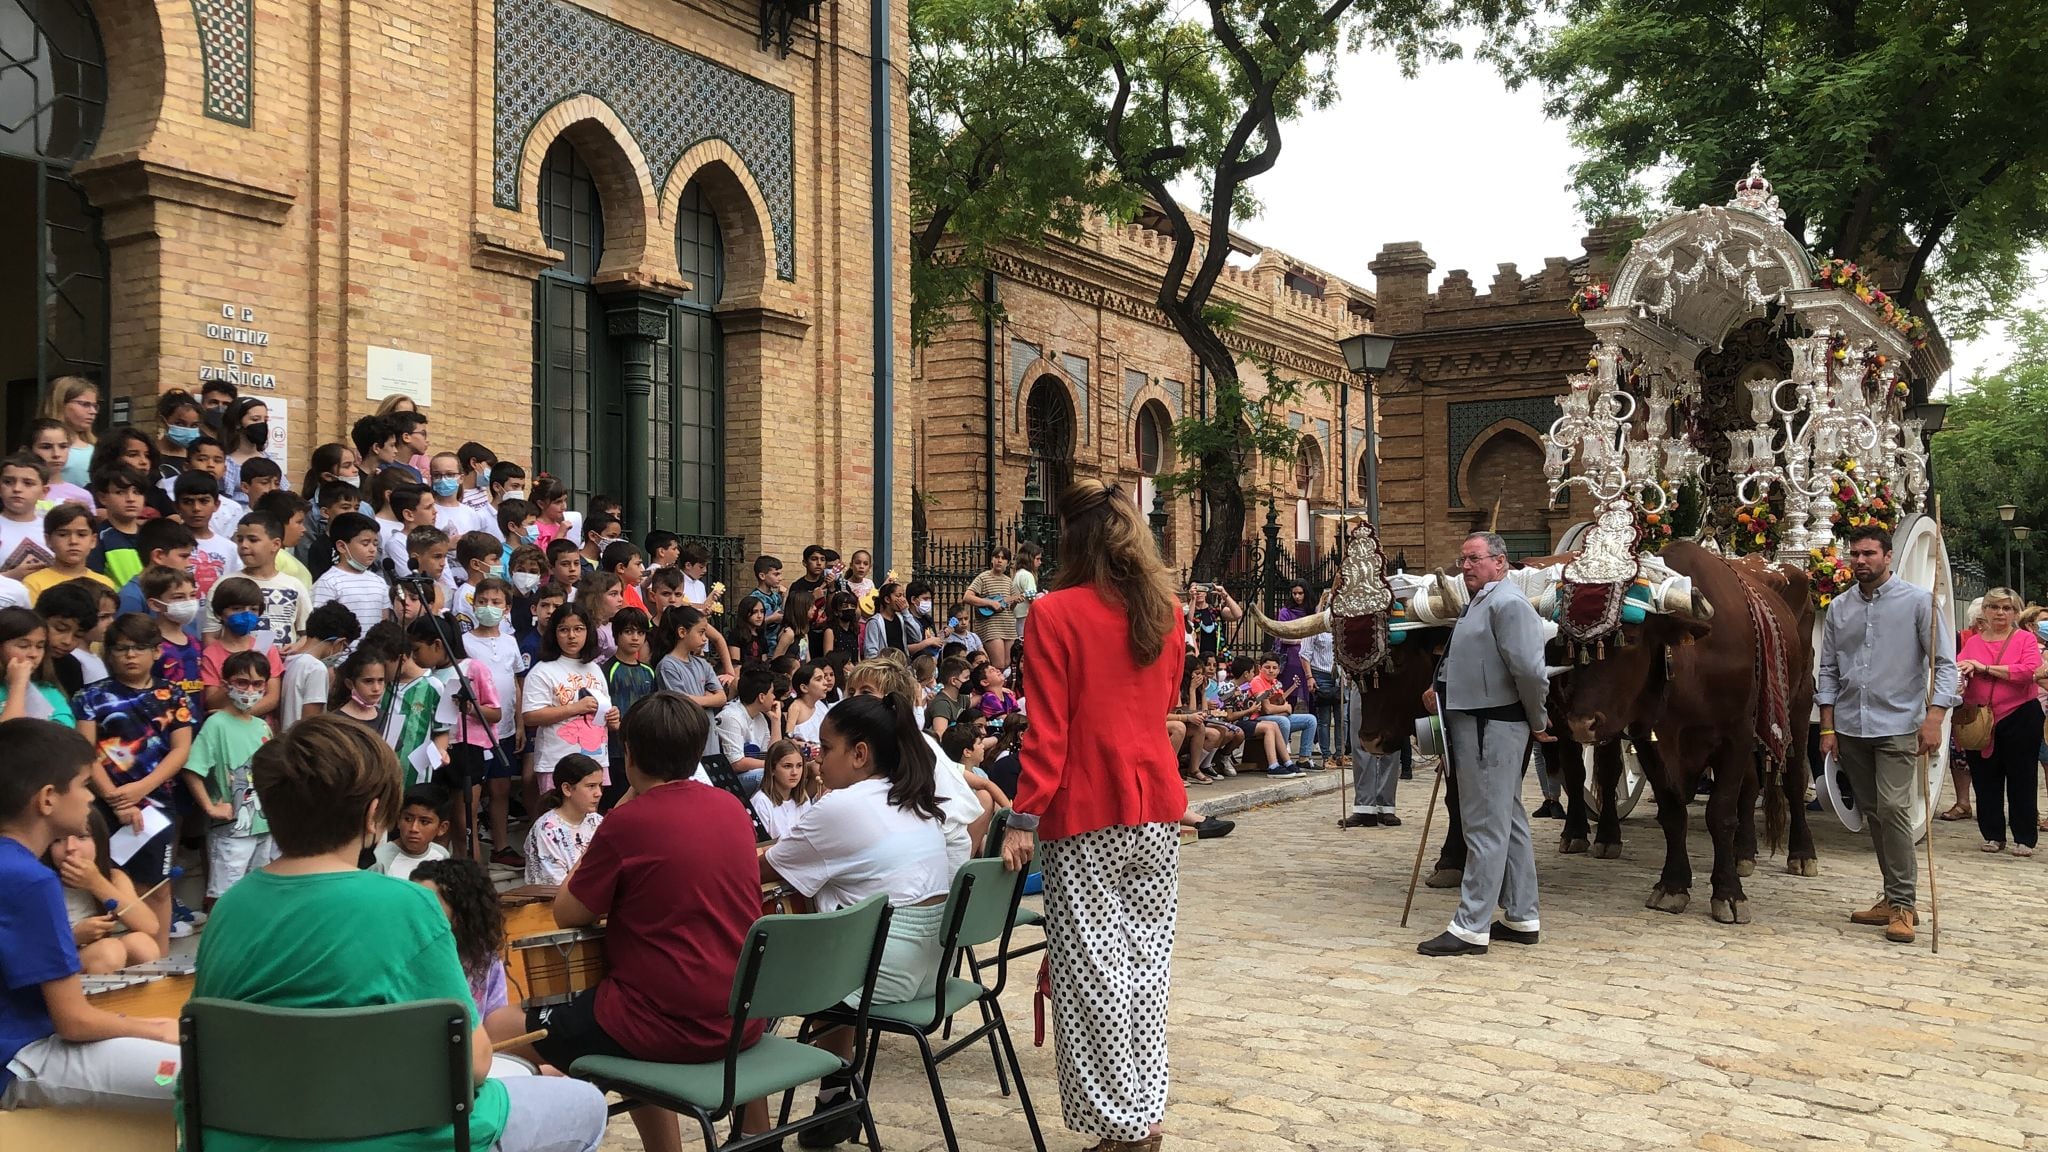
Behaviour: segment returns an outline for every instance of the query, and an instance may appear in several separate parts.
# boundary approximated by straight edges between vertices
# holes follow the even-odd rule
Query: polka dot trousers
[[[1163,1118],[1168,1085],[1166,1024],[1177,897],[1178,825],[1159,823],[1107,828],[1040,844],[1056,1053],[1065,1125],[1071,1130],[1100,1138],[1140,1141]]]

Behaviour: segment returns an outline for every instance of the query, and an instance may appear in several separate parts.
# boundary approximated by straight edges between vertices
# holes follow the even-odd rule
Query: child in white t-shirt
[[[338,601],[330,601],[307,615],[303,638],[296,651],[286,659],[276,723],[279,730],[326,709],[331,692],[333,667],[341,661],[360,636],[360,623],[346,605]]]
[[[520,695],[523,723],[535,730],[533,773],[540,789],[551,788],[554,765],[570,753],[580,752],[607,767],[608,732],[619,727],[619,711],[611,705],[607,680],[597,662],[598,638],[589,613],[579,604],[567,604],[555,611],[544,630],[538,658],[525,676]]]
[[[762,829],[771,840],[779,840],[790,832],[815,801],[819,790],[805,765],[802,745],[792,739],[774,741],[762,755],[768,768],[760,789],[749,800]]]
[[[406,791],[394,839],[380,843],[374,853],[374,871],[402,880],[409,879],[414,868],[425,861],[447,859],[451,852],[438,841],[448,832],[452,803],[449,793],[436,785],[416,784]]]
[[[565,756],[554,767],[555,786],[540,801],[547,811],[530,827],[525,846],[525,881],[529,884],[562,884],[583,853],[604,818],[596,811],[602,797],[604,769],[588,756],[578,753]]]

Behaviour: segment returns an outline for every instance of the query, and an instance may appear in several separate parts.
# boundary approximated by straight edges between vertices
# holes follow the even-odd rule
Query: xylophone
[[[130,966],[109,974],[80,976],[82,988],[92,1007],[132,1016],[176,1019],[193,991],[196,970],[191,956],[175,956]]]

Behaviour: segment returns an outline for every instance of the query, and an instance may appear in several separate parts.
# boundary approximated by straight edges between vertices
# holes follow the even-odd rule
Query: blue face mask
[[[443,477],[432,480],[431,484],[433,493],[438,497],[451,497],[457,495],[460,489],[460,478]]]
[[[166,432],[166,438],[172,443],[180,447],[189,447],[204,433],[200,427],[174,426],[169,427]]]
[[[477,469],[476,474],[477,478],[476,483],[477,488],[487,490],[490,484],[492,468],[487,465]]]
[[[227,614],[222,620],[223,628],[230,634],[237,637],[246,636],[259,628],[263,622],[262,614],[252,610],[244,609]]]

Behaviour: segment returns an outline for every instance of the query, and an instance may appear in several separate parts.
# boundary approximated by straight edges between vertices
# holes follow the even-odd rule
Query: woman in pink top
[[[2006,848],[2007,811],[2010,806],[2011,850],[2017,856],[2031,856],[2037,843],[2037,754],[2043,738],[2043,710],[2032,681],[2042,662],[2040,643],[2033,634],[2015,627],[2022,604],[2017,593],[2007,588],[1994,588],[1983,597],[1983,616],[1977,633],[1968,637],[1958,654],[1957,669],[1965,677],[1964,704],[1991,708],[1995,723],[1992,741],[1982,752],[1966,752],[1974,783],[1977,818],[1986,853]]]

